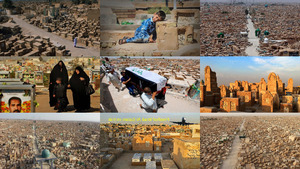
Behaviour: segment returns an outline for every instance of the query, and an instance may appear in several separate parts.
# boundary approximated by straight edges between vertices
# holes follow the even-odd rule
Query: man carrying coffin
[[[157,107],[158,109],[157,105],[156,98],[155,98],[157,91],[156,91],[152,93],[151,89],[149,87],[146,87],[145,86],[144,91],[141,96],[141,98],[143,102],[140,106],[141,108],[146,110],[148,112],[157,112]]]

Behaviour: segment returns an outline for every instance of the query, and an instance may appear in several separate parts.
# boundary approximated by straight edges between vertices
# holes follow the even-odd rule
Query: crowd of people
[[[90,81],[89,77],[80,66],[76,67],[73,74],[71,78],[69,80],[67,68],[63,62],[64,61],[59,61],[54,67],[51,72],[50,76],[49,89],[50,107],[54,107],[55,110],[58,110],[58,112],[64,112],[68,111],[67,108],[69,101],[67,95],[67,89],[71,89],[73,98],[74,107],[76,110],[76,112],[84,112],[89,111],[91,102],[90,100],[90,96],[86,91]]]
[[[110,86],[112,84],[118,91],[119,92],[124,89],[127,88],[130,95],[134,97],[140,95],[141,101],[142,99],[142,104],[140,104],[141,109],[145,109],[145,111],[150,112],[156,112],[160,108],[164,108],[164,106],[167,102],[165,100],[166,90],[172,86],[166,83],[164,87],[161,90],[157,91],[152,91],[152,89],[148,86],[141,88],[139,84],[135,83],[132,78],[127,74],[125,70],[121,70],[121,75],[122,77],[120,79],[120,75],[116,70],[115,72],[114,66],[110,65],[109,63],[105,63],[105,61],[104,60],[103,65],[103,66],[105,70],[105,75],[107,80]],[[126,85],[123,88],[122,85]]]

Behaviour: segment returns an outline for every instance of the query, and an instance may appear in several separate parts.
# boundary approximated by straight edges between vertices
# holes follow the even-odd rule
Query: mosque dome
[[[50,151],[46,149],[45,148],[42,152],[42,157],[44,158],[48,158],[50,155]]]

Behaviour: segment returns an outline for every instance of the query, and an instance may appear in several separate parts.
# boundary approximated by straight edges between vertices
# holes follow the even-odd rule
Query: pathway
[[[34,154],[36,155],[41,153],[41,152],[38,147],[38,142],[36,132],[36,127],[34,123],[33,126],[33,142]],[[43,162],[42,164],[42,168],[45,169],[50,169],[50,165],[46,162]],[[38,166],[40,166],[39,164]]]
[[[224,160],[223,165],[222,163],[221,169],[235,169],[238,162],[238,154],[240,150],[241,146],[241,142],[239,137],[239,133],[244,130],[244,127],[245,119],[244,119],[240,127],[240,130],[236,135],[232,145],[230,153],[227,158],[228,159]]]
[[[259,54],[257,50],[257,49],[259,46],[259,38],[255,36],[255,30],[256,30],[251,19],[251,17],[252,16],[248,15],[247,23],[247,27],[249,31],[248,34],[248,42],[252,43],[252,45],[247,47],[245,51],[248,56],[259,56]]]
[[[66,50],[70,50],[72,56],[100,56],[100,50],[88,47],[82,47],[80,46],[76,48],[73,46],[73,42],[56,35],[56,34],[48,32],[42,29],[32,25],[19,18],[17,15],[7,15],[10,17],[22,28],[22,32],[25,34],[32,35],[38,35],[42,37],[50,37],[50,41],[54,44],[61,44],[66,46]]]

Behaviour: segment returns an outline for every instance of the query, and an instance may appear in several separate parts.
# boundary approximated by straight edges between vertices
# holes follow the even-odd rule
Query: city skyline
[[[92,113],[76,114],[76,115],[68,113],[62,113],[58,114],[50,113],[19,113],[21,114],[15,113],[2,113],[0,117],[1,120],[7,119],[26,120],[40,120],[59,121],[73,121],[92,122],[100,122],[100,113]]]
[[[283,3],[283,1],[279,0],[201,0],[201,3],[207,3],[205,2],[214,3],[235,3],[233,2],[238,3],[242,2],[245,3]],[[299,3],[299,0],[285,0],[284,3]]]

